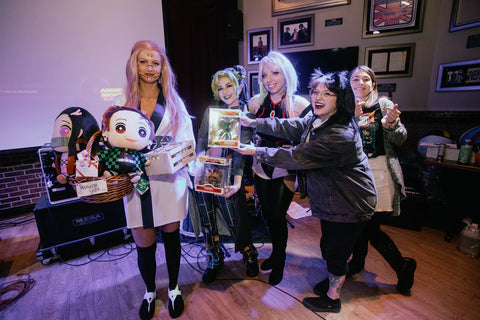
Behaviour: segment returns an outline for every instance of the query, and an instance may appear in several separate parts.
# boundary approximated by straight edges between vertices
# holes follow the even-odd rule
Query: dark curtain
[[[193,122],[195,135],[197,134],[203,115],[204,111],[212,100],[211,84],[211,76],[218,70],[238,64],[238,40],[231,38],[227,29],[233,12],[237,12],[237,0],[163,0],[163,8],[165,35],[165,44],[168,56],[177,77],[178,88],[180,95],[184,100],[191,115],[195,116]]]

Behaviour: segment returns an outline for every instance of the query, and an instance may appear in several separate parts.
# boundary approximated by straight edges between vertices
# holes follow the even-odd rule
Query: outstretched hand
[[[243,155],[255,155],[256,148],[254,145],[246,144],[240,144],[240,147],[238,148],[233,148],[231,149]]]
[[[251,127],[256,121],[256,119],[254,117],[253,119],[249,117],[248,117],[246,113],[241,113],[240,122],[242,126],[247,127]]]
[[[399,117],[401,113],[399,109],[398,111],[398,104],[396,104],[392,107],[394,108],[387,108],[387,112],[385,116],[384,116],[382,120],[382,124],[386,127],[394,127],[398,121]]]

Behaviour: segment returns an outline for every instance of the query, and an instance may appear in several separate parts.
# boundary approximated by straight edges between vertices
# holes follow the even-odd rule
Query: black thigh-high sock
[[[148,247],[139,247],[137,244],[137,262],[140,273],[144,281],[146,288],[148,292],[154,292],[156,288],[155,284],[156,266],[156,260],[155,256],[156,248],[156,243],[154,243]]]
[[[174,290],[177,284],[180,265],[181,253],[181,249],[179,231],[178,229],[172,232],[167,232],[161,231],[162,238],[164,242],[166,261],[169,279],[169,289]]]

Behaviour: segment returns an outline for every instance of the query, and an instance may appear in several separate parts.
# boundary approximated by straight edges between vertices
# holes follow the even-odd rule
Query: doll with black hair
[[[53,132],[51,140],[51,145],[55,152],[55,158],[54,165],[57,172],[56,180],[64,185],[70,176],[75,175],[75,163],[77,159],[77,154],[85,149],[88,141],[93,134],[99,130],[98,124],[95,118],[85,109],[78,107],[71,107],[62,111],[55,120]]]

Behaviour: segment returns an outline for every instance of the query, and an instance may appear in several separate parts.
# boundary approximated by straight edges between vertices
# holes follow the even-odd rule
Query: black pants
[[[294,193],[290,191],[283,181],[283,177],[275,179],[267,180],[263,179],[256,175],[254,178],[254,183],[261,207],[263,217],[266,219],[272,243],[272,247],[273,249],[271,257],[285,261],[285,253],[287,245],[288,229],[286,217],[287,211],[293,198]]]
[[[321,227],[322,235],[320,243],[323,258],[326,260],[328,272],[336,276],[341,276],[346,275],[348,267],[347,262],[352,252],[356,242],[366,227],[368,222],[366,221],[351,223],[329,222],[330,221],[321,220]]]
[[[372,218],[368,223],[366,228],[357,241],[354,248],[351,264],[360,269],[364,267],[365,261],[368,251],[368,241],[370,241],[371,245],[378,251],[396,272],[401,268],[403,258],[400,252],[391,238],[384,232],[380,228],[383,216],[383,213],[375,213]]]

